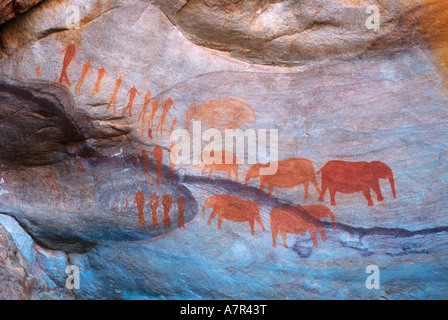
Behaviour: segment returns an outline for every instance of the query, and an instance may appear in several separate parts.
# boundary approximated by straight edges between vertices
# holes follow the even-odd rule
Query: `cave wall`
[[[18,280],[5,281],[0,268],[0,283],[12,288],[0,292],[3,299],[166,299],[447,299],[448,204],[446,199],[447,165],[447,24],[448,0],[319,1],[109,0],[46,0],[17,11],[17,1],[2,1],[0,20],[0,186],[1,240],[10,252],[19,251],[43,285],[35,289],[20,271]],[[245,191],[244,184],[252,164],[246,160],[236,166],[203,170],[205,164],[178,164],[173,168],[173,133],[193,126],[191,119],[202,120],[203,130],[229,128],[278,130],[279,178],[271,185],[260,190],[260,178],[250,179]],[[65,266],[75,265],[81,270],[81,287],[75,291],[65,288]],[[381,289],[367,290],[365,269],[376,264],[381,271]],[[378,31],[365,28],[368,5],[376,5],[382,17]],[[249,220],[254,204],[261,220],[252,230]],[[273,218],[273,209],[298,208],[296,212]],[[291,225],[284,248],[280,232]],[[345,161],[346,169],[331,166],[332,161]],[[331,202],[331,186],[339,190]],[[380,182],[363,188],[366,180]],[[72,23],[79,16],[79,29]]]

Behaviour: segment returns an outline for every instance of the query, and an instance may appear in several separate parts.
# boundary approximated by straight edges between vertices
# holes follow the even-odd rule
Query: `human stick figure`
[[[186,205],[186,201],[185,197],[181,194],[177,199],[178,211],[178,228],[185,228],[185,221],[184,214]]]
[[[159,146],[157,145],[153,150],[152,152],[155,160],[156,166],[156,170],[157,178],[156,182],[158,187],[160,183],[161,181],[163,185],[165,183],[163,179],[162,167],[163,155],[163,149]]]
[[[70,44],[63,50],[59,53],[64,53],[65,51],[65,54],[63,62],[63,66],[60,78],[59,79],[59,83],[62,85],[64,83],[69,87],[71,87],[71,84],[68,78],[67,73],[67,69],[71,62],[74,58],[76,55],[76,47],[74,44]]]
[[[92,72],[92,68],[90,58],[83,66],[82,72],[77,84],[75,88],[75,92],[76,94],[80,94],[81,92],[81,88],[88,73]]]
[[[141,122],[140,128],[141,132],[141,137],[143,141],[145,131],[148,124],[149,125],[151,121],[151,120],[147,123],[145,122],[145,118],[149,104],[153,99],[153,104],[152,102],[153,107],[153,109],[155,105],[156,107],[155,113],[157,111],[158,107],[158,103],[156,103],[150,91],[148,90],[144,98],[144,102],[143,107],[139,115],[137,120],[137,124]],[[153,139],[152,134],[152,129],[148,129],[148,136],[151,140]],[[154,117],[152,114],[152,118]]]
[[[105,74],[106,76],[106,72],[103,65],[99,68],[97,72],[98,74],[97,80],[95,85],[92,91],[91,95],[93,96],[99,93],[100,89],[101,82],[104,76]]]
[[[158,130],[161,134],[163,132],[165,119],[168,113],[173,105],[173,102],[171,98],[169,98],[163,102],[162,107],[163,110],[162,113],[159,123],[157,127],[156,132],[156,134]]]
[[[138,123],[140,123],[140,119],[141,119],[143,124],[145,123],[145,117],[147,110],[147,108],[150,102],[153,98],[153,97],[150,91],[148,90],[144,98],[144,102],[143,107],[138,117],[137,122]]]
[[[114,91],[110,101],[108,105],[107,106],[106,111],[107,113],[111,105],[113,108],[114,114],[116,114],[116,97],[119,90],[122,84],[123,80],[123,71],[118,79],[116,79]]]
[[[143,229],[144,228],[145,228],[144,209],[145,201],[145,197],[143,193],[139,189],[137,192],[134,200],[138,210],[138,215],[139,227]]]
[[[154,118],[157,112],[160,107],[160,105],[157,99],[153,99],[152,106],[151,114],[147,124],[152,126],[154,121]]]
[[[129,100],[128,104],[124,110],[123,109],[122,116],[123,116],[128,109],[129,111],[129,117],[132,117],[132,110],[133,102],[136,96],[136,95],[140,96],[139,92],[136,90],[135,85],[128,91],[127,96],[129,96]]]
[[[162,197],[162,203],[164,211],[164,215],[163,220],[164,227],[170,227],[171,221],[169,214],[171,208],[172,202],[172,196],[168,194],[167,194]]]

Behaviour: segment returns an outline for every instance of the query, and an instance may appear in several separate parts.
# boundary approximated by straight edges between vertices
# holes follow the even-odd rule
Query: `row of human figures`
[[[163,227],[167,228],[171,228],[171,220],[170,213],[173,201],[173,197],[168,193],[162,196],[160,201],[159,197],[156,193],[152,193],[149,197],[149,201],[152,215],[152,224],[154,228],[159,227],[158,212],[159,204],[161,201],[164,213],[163,218]],[[146,224],[144,212],[145,212],[145,194],[140,190],[138,190],[135,196],[134,201],[137,207],[138,213],[138,218],[139,226],[142,230],[146,228]],[[178,217],[177,224],[178,228],[185,228],[185,213],[186,199],[181,193],[176,199],[178,211]]]
[[[138,116],[137,124],[141,124],[142,139],[147,126],[153,126],[156,113],[161,107],[162,113],[156,129],[155,133],[162,133],[165,128],[165,120],[169,112],[173,106],[173,102],[171,98],[164,99],[161,93],[160,102],[147,90],[144,99],[143,106]],[[76,55],[76,44],[68,44],[65,49],[60,52],[64,54],[63,64],[60,77],[58,82],[62,85],[66,85],[70,88],[72,85],[68,76],[68,68]],[[115,115],[117,112],[117,96],[123,82],[125,72],[123,70],[115,82],[114,90],[106,109],[107,113],[111,107]],[[93,72],[91,61],[89,58],[84,64],[77,84],[75,88],[75,94],[81,94],[81,90],[88,75]],[[141,96],[135,85],[126,93],[129,99],[127,104],[122,111],[122,118],[127,114],[132,118],[132,109],[136,96]],[[103,79],[107,73],[103,64],[97,71],[97,80],[90,94],[93,96],[97,95],[101,89],[101,84]],[[42,75],[40,64],[36,68],[36,76]],[[152,130],[150,127],[147,132],[150,139],[153,139]],[[171,125],[171,132],[178,121],[174,119]],[[148,119],[146,116],[148,112],[148,108],[151,103],[151,112]]]
[[[220,130],[231,129],[235,129],[244,125],[256,125],[256,117],[255,110],[245,102],[237,99],[229,98],[231,99],[216,99],[197,104],[194,104],[189,107],[185,115],[185,124],[188,132],[191,121],[200,121],[206,125],[209,125]],[[159,122],[155,130],[155,134],[162,134],[165,129],[165,121],[169,112],[174,106],[173,100],[169,97],[165,99],[164,95],[167,81],[166,75],[162,82],[162,90],[158,98],[153,97],[150,91],[147,89],[141,109],[136,122],[140,125],[142,140],[148,126],[147,134],[150,139],[153,139],[153,132],[154,118],[159,109],[162,110]],[[57,77],[54,81],[71,88],[72,85],[69,79],[68,72],[68,68],[76,56],[76,45],[73,43],[68,45],[61,52],[64,56],[61,73],[58,81]],[[117,114],[117,98],[119,91],[123,84],[125,70],[123,70],[118,78],[115,79],[114,89],[109,102],[106,108],[106,114],[111,108],[114,114]],[[134,85],[127,92],[128,102],[121,112],[121,116],[125,117],[127,113],[131,119],[134,102],[141,93]],[[82,88],[87,77],[93,72],[91,60],[89,59],[83,65],[80,77],[75,88],[75,94],[81,94]],[[100,92],[103,79],[107,74],[103,64],[97,71],[97,80],[90,93],[93,97]],[[171,127],[169,131],[170,137],[178,121],[175,117],[171,123]],[[40,64],[36,68],[36,76],[40,77],[43,73]],[[149,105],[151,105],[151,110],[148,118],[146,117],[149,112]]]

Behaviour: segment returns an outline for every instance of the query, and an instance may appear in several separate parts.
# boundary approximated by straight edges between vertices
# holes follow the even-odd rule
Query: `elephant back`
[[[225,99],[223,100],[210,100],[202,104],[192,106],[190,110],[194,110],[194,114],[191,115],[191,119],[187,119],[187,123],[191,120],[200,120],[207,125],[221,130],[230,129],[235,129],[241,126],[250,124],[253,122],[256,126],[256,118],[254,109],[244,102],[236,99]]]

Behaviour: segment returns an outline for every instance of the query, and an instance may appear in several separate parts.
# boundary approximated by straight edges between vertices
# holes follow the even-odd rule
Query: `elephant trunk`
[[[394,199],[396,199],[396,195],[395,184],[393,175],[392,171],[391,171],[388,176],[388,180],[389,180],[393,195]]]

